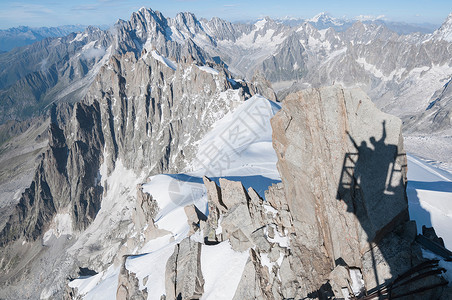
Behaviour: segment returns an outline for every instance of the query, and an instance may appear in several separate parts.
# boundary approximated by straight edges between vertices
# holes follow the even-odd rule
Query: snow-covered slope
[[[214,124],[209,132],[199,143],[197,158],[191,167],[194,171],[178,174],[162,174],[151,177],[148,183],[143,185],[143,190],[152,195],[157,202],[160,209],[155,219],[156,226],[160,229],[167,230],[167,234],[150,241],[127,258],[125,262],[126,269],[136,274],[141,291],[147,287],[148,299],[159,299],[165,292],[165,275],[166,262],[172,254],[175,245],[187,237],[190,229],[183,207],[193,204],[203,213],[208,214],[206,190],[202,180],[202,175],[208,175],[217,182],[220,176],[243,183],[246,188],[254,187],[262,197],[268,186],[281,180],[276,167],[276,156],[272,147],[270,119],[279,109],[279,105],[260,96],[254,96]],[[420,233],[422,225],[434,226],[439,236],[443,237],[447,247],[452,248],[452,236],[449,230],[452,226],[452,174],[432,166],[426,162],[408,155],[408,192],[410,216],[416,221]],[[231,299],[237,287],[249,255],[247,251],[241,253],[233,251],[227,240],[215,246],[203,246],[201,260],[202,269],[205,281],[203,299]],[[120,271],[119,267],[111,266],[106,270],[92,277],[82,277],[71,282],[70,287],[77,287],[84,299],[105,299],[114,296]],[[190,238],[197,241],[203,241],[199,232]],[[229,294],[218,294],[219,290],[228,292]]]
[[[408,182],[407,191],[409,203],[410,217],[416,221],[418,228],[418,232],[422,232],[422,226],[434,227],[438,236],[442,237],[448,249],[452,249],[452,233],[450,229],[452,228],[452,174],[441,169],[434,167],[427,162],[408,154]]]
[[[256,95],[242,104],[213,125],[211,131],[199,142],[198,153],[192,167],[196,171],[178,174],[160,174],[151,177],[149,183],[143,185],[143,190],[152,195],[157,202],[160,210],[155,219],[158,228],[168,230],[173,236],[175,240],[180,240],[186,237],[189,228],[184,210],[185,206],[193,204],[202,212],[207,215],[207,197],[202,177],[206,175],[218,183],[220,177],[235,181],[241,181],[245,188],[253,187],[263,198],[266,189],[272,184],[281,181],[276,166],[276,158],[272,145],[270,119],[280,108],[278,104]]]
[[[139,249],[135,249],[134,255],[127,258],[124,266],[137,276],[141,290],[147,287],[148,299],[159,299],[165,292],[165,271],[166,263],[173,252],[175,245],[187,237],[190,229],[184,207],[193,204],[204,214],[208,215],[206,190],[202,178],[205,174],[218,183],[220,177],[235,181],[241,181],[245,188],[252,187],[264,198],[264,191],[272,184],[281,181],[276,166],[277,159],[272,146],[272,132],[269,119],[281,108],[279,104],[256,95],[238,106],[235,110],[216,122],[211,129],[199,143],[198,153],[192,167],[195,171],[179,174],[161,174],[150,177],[148,183],[143,185],[143,191],[150,194],[158,203],[159,211],[155,218],[155,225],[161,230],[166,230],[168,234],[151,240]],[[242,253],[233,251],[227,240],[215,246],[203,247],[201,261],[205,281],[203,299],[232,299],[249,255],[248,250]],[[106,270],[94,276],[82,277],[71,282],[69,286],[77,289],[84,299],[107,299],[115,295],[120,269],[112,265]],[[199,234],[195,234],[192,239],[203,239]]]
[[[433,36],[435,39],[442,40],[450,42],[452,42],[452,12],[447,18],[440,28],[433,33]]]
[[[422,226],[433,227],[437,235],[442,238],[447,249],[452,249],[452,174],[442,169],[437,168],[425,160],[409,155],[408,156],[408,178],[407,193],[408,197],[410,218],[416,221],[417,229],[418,233],[422,233]],[[447,262],[441,257],[427,250],[423,249],[423,257],[430,259],[435,259],[440,260],[440,266],[447,270],[446,275],[449,282],[452,282],[452,262]]]

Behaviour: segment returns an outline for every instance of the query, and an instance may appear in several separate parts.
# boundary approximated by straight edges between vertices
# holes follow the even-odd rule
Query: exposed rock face
[[[307,69],[306,67],[307,59],[305,52],[306,50],[300,42],[299,36],[295,33],[288,36],[279,48],[277,53],[264,60],[262,64],[262,69],[268,80],[276,82],[299,79],[305,76]]]
[[[165,283],[166,293],[166,299],[179,299],[183,300],[198,299],[201,297],[203,292],[204,280],[201,269],[201,243],[195,242],[186,237],[180,244],[176,245],[173,255],[168,260],[166,270],[166,279]]]
[[[49,123],[43,118],[37,118],[24,122],[9,122],[0,126],[0,200],[0,228],[3,228],[20,199],[21,195],[25,188],[29,187],[34,178],[36,168],[40,161],[40,157],[47,148],[48,143],[47,136]]]
[[[151,174],[182,170],[195,155],[195,142],[201,138],[216,119],[225,115],[233,106],[249,97],[247,84],[233,85],[228,79],[230,75],[223,67],[203,69],[189,58],[173,67],[156,52],[150,54],[143,50],[142,57],[136,59],[133,53],[112,57],[106,66],[101,69],[84,101],[73,106],[61,105],[52,112],[50,120],[49,145],[41,157],[32,183],[23,196],[5,224],[0,224],[0,244],[6,247],[23,237],[33,242],[47,232],[55,218],[62,215],[68,220],[68,231],[80,236],[98,214],[102,198],[111,194],[115,187],[108,185],[107,180],[117,165],[133,170],[142,177]],[[109,234],[109,239],[82,247],[81,242],[76,245],[67,262],[85,266],[88,262],[93,269],[100,269],[104,265],[112,262],[114,251],[108,256],[103,255],[102,247],[116,249],[119,256],[134,249],[120,249],[125,242],[131,226],[140,230],[148,225],[144,237],[152,238],[165,234],[153,226],[152,219],[157,210],[155,201],[138,190],[137,196],[127,196],[128,191],[135,188],[136,183],[117,195],[123,201],[131,201],[137,208],[134,214],[124,215],[121,222],[116,223],[115,234]],[[132,248],[138,241],[129,240],[128,245]],[[63,276],[55,279],[61,284],[65,280]],[[90,241],[88,233],[82,241]],[[48,237],[53,235],[49,230]]]
[[[134,273],[132,273],[126,269],[125,264],[127,256],[123,257],[123,264],[122,264],[118,280],[118,286],[116,294],[116,300],[127,300],[131,299],[140,300],[146,300],[148,295],[147,293],[147,289],[141,290],[139,288],[139,283]]]
[[[184,208],[185,213],[187,217],[187,221],[190,227],[190,231],[188,235],[190,236],[195,233],[199,228],[200,230],[200,223],[202,220],[204,223],[207,219],[205,215],[193,204],[192,205],[186,206]]]
[[[273,101],[277,101],[277,97],[275,91],[271,88],[271,84],[262,73],[258,72],[256,73],[255,73],[252,79],[252,81],[254,88],[256,94],[260,94],[261,95],[265,98]]]
[[[221,189],[214,182],[204,177],[205,183],[209,197],[209,212],[216,211],[217,224],[215,228],[216,234],[216,241],[228,240],[235,251],[250,251],[250,257],[241,276],[241,280],[235,294],[234,299],[280,299],[291,293],[286,291],[292,287],[290,280],[285,280],[287,274],[283,263],[291,257],[288,248],[289,238],[282,226],[278,226],[279,214],[275,207],[266,204],[251,187],[247,192],[240,182],[236,182],[220,178]],[[227,199],[225,203],[229,203],[226,208],[219,209],[216,204],[218,199]],[[213,241],[208,233],[204,231],[206,241]]]
[[[153,225],[153,220],[157,214],[158,210],[159,210],[157,202],[153,199],[151,195],[144,192],[141,184],[137,186],[137,192],[135,221],[135,226],[138,228],[142,228],[147,225]]]
[[[326,88],[306,90],[287,97],[281,110],[272,120],[274,148],[278,156],[278,169],[281,175],[285,197],[277,205],[288,208],[293,226],[288,228],[291,233],[292,262],[286,274],[292,274],[300,286],[291,292],[303,296],[326,297],[342,283],[333,282],[333,287],[324,285],[328,278],[337,278],[340,265],[359,268],[363,272],[366,288],[370,289],[406,270],[420,254],[412,244],[415,235],[409,233],[407,202],[405,191],[406,171],[406,161],[401,134],[401,121],[378,110],[361,90],[344,90],[339,85]],[[274,203],[278,191],[277,186],[269,189],[270,201]]]
[[[34,240],[44,232],[54,214],[70,207],[75,211],[71,216],[76,229],[84,229],[94,218],[100,207],[102,188],[96,181],[99,168],[103,138],[100,121],[99,106],[88,106],[80,103],[75,105],[71,122],[74,136],[65,134],[57,123],[51,123],[49,131],[49,146],[43,156],[30,188],[26,189],[21,198],[15,212],[11,215],[7,223],[0,233],[0,244],[4,245],[23,236],[30,240]]]
[[[231,83],[227,79],[229,75],[223,70],[218,71],[217,76],[200,69],[193,61],[181,62],[175,70],[154,58],[158,55],[155,51],[151,54],[145,52],[139,60],[131,52],[121,57],[113,57],[103,69],[88,93],[87,101],[91,103],[99,102],[105,138],[106,163],[108,172],[113,170],[116,160],[121,159],[125,166],[139,172],[145,169],[150,174],[181,171],[194,156],[195,148],[192,144],[201,137],[215,120],[211,118],[213,111],[223,115],[230,109],[231,102],[245,99],[250,96],[240,87],[233,91]],[[208,110],[210,113],[201,113]]]
[[[272,121],[274,145],[278,158],[278,169],[281,173],[289,208],[292,213],[294,226],[300,234],[309,234],[309,238],[301,236],[301,240],[309,240],[309,244],[304,245],[310,250],[323,248],[328,255],[335,260],[341,257],[351,265],[355,264],[358,258],[349,255],[349,249],[359,249],[362,254],[369,248],[369,244],[377,240],[379,234],[384,234],[386,229],[391,230],[394,226],[407,220],[407,200],[404,191],[406,176],[406,160],[404,154],[401,133],[401,121],[378,110],[362,91],[356,90],[344,90],[337,86],[329,88],[307,90],[287,97],[282,109]],[[343,239],[344,230],[350,232],[350,238]],[[340,227],[337,222],[342,219]]]

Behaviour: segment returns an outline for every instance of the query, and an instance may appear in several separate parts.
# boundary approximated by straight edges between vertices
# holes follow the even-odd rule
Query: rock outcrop
[[[130,273],[125,266],[127,256],[123,256],[123,263],[121,267],[119,276],[118,281],[118,285],[116,295],[116,300],[127,300],[131,299],[142,300],[146,300],[148,295],[147,289],[141,290],[139,288],[139,283],[134,273]],[[67,298],[70,299],[72,298]]]
[[[401,121],[397,118],[380,112],[362,91],[342,89],[339,85],[326,88],[306,90],[286,98],[281,111],[272,119],[273,141],[282,182],[268,188],[265,202],[250,188],[247,192],[240,183],[219,178],[221,188],[208,178],[204,178],[209,202],[209,216],[206,224],[202,225],[205,242],[219,242],[228,240],[235,251],[249,251],[249,257],[233,299],[323,299],[356,297],[366,295],[394,281],[396,277],[424,261],[420,246],[415,243],[416,230],[415,223],[409,220],[405,189],[406,179],[406,161],[401,134]],[[439,272],[394,289],[393,295],[399,295],[420,288],[437,285],[436,288],[409,296],[419,299],[440,297],[445,280],[438,276]]]
[[[278,226],[279,212],[273,207],[265,203],[263,199],[250,187],[247,191],[240,182],[236,182],[220,178],[220,188],[214,182],[205,177],[204,182],[207,189],[209,204],[209,214],[207,224],[205,228],[209,228],[209,220],[216,220],[214,234],[204,229],[204,240],[207,245],[213,242],[229,241],[233,249],[240,252],[249,251],[249,259],[241,276],[241,280],[233,299],[279,299],[283,297],[281,282],[283,277],[284,261],[290,257],[289,238],[282,226]],[[213,210],[215,217],[210,217]]]
[[[419,249],[414,243],[413,225],[409,220],[405,189],[406,179],[406,161],[401,133],[401,122],[398,118],[382,113],[362,91],[355,89],[349,90],[336,86],[307,90],[287,96],[281,110],[272,120],[274,148],[278,157],[278,167],[284,189],[284,198],[277,204],[288,210],[292,224],[288,229],[291,235],[292,261],[289,273],[295,276],[298,286],[291,296],[326,297],[346,284],[335,281],[343,266],[361,270],[367,290],[373,289],[397,276],[422,260]],[[281,197],[281,193],[273,186],[268,193],[272,202]]]
[[[192,241],[190,238],[185,238],[180,244],[176,245],[173,255],[168,260],[166,268],[165,281],[166,299],[170,300],[175,299],[187,300],[192,299],[199,299],[203,293],[204,280],[201,269],[201,243]]]
[[[358,249],[361,254],[369,250],[371,243],[377,242],[379,238],[399,224],[408,220],[407,199],[404,191],[406,178],[406,161],[401,133],[401,121],[378,110],[366,95],[358,90],[345,90],[337,86],[329,88],[306,90],[286,98],[284,106],[272,121],[274,145],[278,158],[278,169],[281,174],[288,205],[293,217],[294,226],[301,239],[310,242],[305,245],[308,250],[321,249],[334,261],[340,257],[352,266],[359,261],[351,249]],[[350,232],[348,238],[343,237],[344,232]]]

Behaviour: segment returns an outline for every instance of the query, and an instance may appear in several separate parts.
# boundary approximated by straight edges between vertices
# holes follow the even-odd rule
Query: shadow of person
[[[398,155],[397,145],[385,144],[385,141],[387,136],[386,129],[386,121],[382,121],[383,128],[381,138],[377,141],[375,137],[373,136],[369,139],[373,149],[368,146],[366,141],[361,141],[359,147],[349,132],[347,132],[348,136],[358,153],[356,153],[357,159],[355,162],[354,171],[354,179],[356,180],[357,186],[365,189],[366,190],[371,190],[378,195],[394,195],[394,194],[398,187],[403,185],[402,178],[394,177],[394,165]]]
[[[397,145],[387,143],[386,121],[382,121],[382,136],[378,139],[373,136],[369,138],[370,144],[364,140],[358,141],[347,131],[348,136],[356,151],[345,154],[343,165],[336,196],[337,200],[345,202],[347,211],[355,215],[361,227],[358,231],[357,238],[363,262],[363,273],[368,288],[377,292],[399,274],[405,272],[417,262],[422,262],[420,248],[413,245],[416,234],[415,222],[409,222],[408,205],[406,194],[406,157],[405,153],[400,153]]]
[[[381,138],[377,140],[374,136],[370,137],[370,147],[366,141],[362,140],[359,145],[351,135],[347,132],[349,138],[358,153],[347,153],[344,160],[343,173],[346,168],[346,173],[348,178],[342,175],[339,183],[337,200],[342,200],[348,198],[353,201],[348,201],[348,211],[355,213],[359,219],[370,241],[378,238],[379,234],[385,234],[385,226],[394,218],[404,218],[408,221],[408,216],[406,208],[407,204],[405,193],[405,183],[406,179],[402,169],[406,167],[406,159],[404,153],[398,153],[398,145],[388,144],[385,141],[387,137],[386,128],[386,122],[383,120]],[[399,216],[399,213],[405,213],[407,216]]]

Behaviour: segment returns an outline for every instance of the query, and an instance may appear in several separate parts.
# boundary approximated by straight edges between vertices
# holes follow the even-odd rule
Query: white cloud
[[[373,15],[360,15],[355,17],[355,19],[359,21],[371,21],[383,19],[385,18],[385,15],[381,15],[377,16]]]

